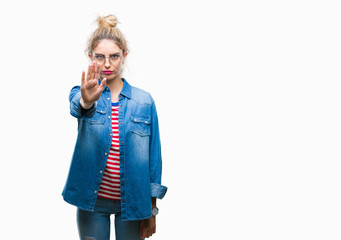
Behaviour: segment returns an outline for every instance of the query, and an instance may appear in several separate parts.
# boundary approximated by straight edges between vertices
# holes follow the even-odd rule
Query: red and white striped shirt
[[[119,137],[118,122],[118,118],[119,102],[115,103],[112,103],[112,142],[104,173],[98,194],[98,197],[116,200],[120,200],[120,163],[119,154],[120,156],[119,147]]]

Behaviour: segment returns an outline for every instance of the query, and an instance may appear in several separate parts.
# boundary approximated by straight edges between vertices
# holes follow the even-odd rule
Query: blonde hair
[[[128,52],[127,42],[124,36],[120,30],[116,27],[117,23],[119,23],[116,16],[112,15],[108,15],[103,17],[98,17],[97,20],[98,28],[93,32],[88,41],[86,52],[92,54],[93,49],[97,46],[100,41],[104,39],[112,40],[117,44],[119,48],[123,50],[123,54],[127,52]]]

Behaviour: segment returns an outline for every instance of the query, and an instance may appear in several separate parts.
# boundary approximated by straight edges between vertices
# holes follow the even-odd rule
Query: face
[[[100,79],[106,78],[108,82],[109,81],[114,79],[120,76],[124,61],[127,53],[123,54],[123,50],[119,48],[113,40],[103,39],[98,44],[93,50],[92,55],[89,52],[89,58],[93,61],[97,62],[101,65],[100,70]]]

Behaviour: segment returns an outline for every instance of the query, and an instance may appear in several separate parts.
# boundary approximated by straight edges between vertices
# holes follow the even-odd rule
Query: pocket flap
[[[103,115],[106,114],[106,113],[105,109],[96,109],[96,112]]]
[[[136,123],[141,123],[150,124],[151,122],[151,118],[147,116],[142,116],[132,115],[131,117],[131,121],[135,122]]]

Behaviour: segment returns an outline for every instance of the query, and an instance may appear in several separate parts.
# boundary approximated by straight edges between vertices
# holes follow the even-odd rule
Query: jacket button
[[[110,116],[107,117],[110,119]]]
[[[121,141],[121,144],[124,144],[124,141]]]
[[[123,201],[124,204],[126,202],[124,198]]]
[[[101,173],[103,173],[102,169],[100,172]]]
[[[96,189],[94,192],[95,193],[97,193]]]
[[[124,164],[124,160],[121,160],[121,163]]]
[[[105,154],[106,155],[107,155],[106,151]]]

